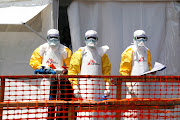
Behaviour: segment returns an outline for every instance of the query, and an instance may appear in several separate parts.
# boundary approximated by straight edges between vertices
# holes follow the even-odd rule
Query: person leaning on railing
[[[69,65],[72,54],[71,50],[65,46],[61,44],[60,45],[60,40],[59,31],[55,29],[50,29],[47,33],[47,43],[45,43],[41,45],[37,48],[35,50],[32,54],[29,65],[34,69],[36,73],[45,74],[50,74],[48,73],[56,74],[61,73],[59,74],[64,74],[68,71],[62,67],[65,63],[67,67]],[[58,81],[54,79],[51,79],[50,90],[49,100],[63,99],[64,100],[70,100],[72,97],[73,92],[72,89],[70,82],[67,80],[63,80],[62,78],[58,84]],[[55,106],[53,107],[49,107],[48,111],[48,115],[49,119],[53,119],[54,120],[55,114]],[[59,89],[62,91],[60,92],[61,94],[59,99],[57,95],[58,89]],[[56,116],[61,117],[63,116],[63,113],[61,113]],[[68,95],[64,93],[67,92],[71,92],[71,95]],[[46,85],[42,85],[42,87],[45,86],[49,87]],[[67,110],[68,109],[61,111],[63,112]],[[43,92],[46,89],[42,89]],[[43,94],[47,94],[46,92]],[[58,110],[62,110],[61,108]],[[60,87],[59,85],[60,83]]]

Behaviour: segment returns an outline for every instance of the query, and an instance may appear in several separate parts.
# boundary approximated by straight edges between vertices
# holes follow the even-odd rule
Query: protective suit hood
[[[85,34],[85,39],[86,41],[89,37],[93,37],[97,39],[95,40],[98,40],[98,35],[96,31],[92,30],[88,30]]]
[[[143,49],[141,48],[145,47],[145,43],[147,40],[147,36],[146,36],[144,31],[142,30],[137,30],[134,32],[134,36],[133,40],[134,44],[137,48],[138,49]]]
[[[59,31],[55,29],[50,29],[47,33],[47,38],[48,42],[51,47],[57,47],[60,43]]]
[[[98,35],[96,31],[92,30],[88,30],[85,34],[85,42],[87,47],[95,49],[93,48],[96,48],[98,39]]]

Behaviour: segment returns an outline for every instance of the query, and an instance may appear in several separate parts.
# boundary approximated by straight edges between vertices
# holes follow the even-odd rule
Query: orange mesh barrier
[[[59,120],[74,119],[119,119],[132,120],[165,119],[180,119],[180,91],[179,76],[111,76],[104,76],[82,75],[77,76],[57,75],[27,75],[19,76],[0,76],[1,80],[0,95],[0,120],[19,119],[48,119],[50,120],[55,119]],[[79,88],[79,94],[80,98],[74,98],[73,90],[69,81],[68,82],[68,78],[78,78]],[[110,79],[111,83],[110,88],[110,95],[105,97],[103,92],[106,91],[106,86],[103,78]]]

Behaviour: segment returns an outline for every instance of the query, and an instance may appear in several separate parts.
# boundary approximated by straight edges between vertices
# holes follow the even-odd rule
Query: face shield
[[[87,37],[85,41],[86,45],[87,46],[91,48],[95,48],[97,44],[97,38],[95,37]]]
[[[51,47],[55,47],[59,45],[60,43],[59,36],[57,35],[49,35],[47,39],[48,39],[48,43]]]
[[[145,42],[149,39],[145,36],[141,36],[137,37],[134,37],[134,41],[137,47],[145,47]]]

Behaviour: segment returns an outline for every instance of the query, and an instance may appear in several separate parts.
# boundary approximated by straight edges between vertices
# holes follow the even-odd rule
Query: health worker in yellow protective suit
[[[84,47],[79,48],[72,56],[70,63],[70,67],[68,73],[68,75],[110,75],[111,71],[111,64],[106,52],[109,48],[108,46],[97,47],[98,37],[98,35],[96,31],[92,30],[88,30],[85,34],[85,40],[86,46]],[[79,97],[85,100],[99,101],[101,100],[103,95],[108,96],[110,95],[110,84],[111,84],[109,79],[104,79],[104,80],[97,78],[84,78],[78,79],[72,78],[70,79],[69,79],[73,87],[75,97]],[[98,114],[95,112],[79,112],[76,114],[80,117],[77,117],[78,120],[81,119],[87,119],[87,120],[91,119],[95,119],[95,116],[94,118],[92,117]],[[98,115],[102,116],[100,114],[100,113]]]
[[[120,65],[120,69],[119,71],[121,75],[126,76],[136,76],[140,75],[144,72],[148,71],[152,69],[151,62],[151,55],[150,50],[145,46],[145,42],[149,39],[148,38],[143,30],[136,30],[134,33],[133,45],[131,45],[128,47],[126,49],[122,54],[121,62]],[[149,91],[147,87],[149,83],[139,82],[126,82],[127,89],[126,98],[147,98],[148,96],[148,91]],[[137,120],[137,111],[130,111],[125,113],[126,117],[127,116],[127,120]],[[135,118],[128,117],[128,116],[132,116],[131,115],[135,116]]]
[[[32,68],[36,70],[37,69],[41,68],[41,66],[43,66],[47,69],[50,69],[50,65],[54,64],[53,65],[53,70],[57,73],[55,74],[61,73],[61,75],[64,71],[65,70],[61,67],[65,64],[67,65],[65,66],[69,66],[70,61],[72,54],[71,50],[65,46],[61,44],[60,45],[60,40],[59,31],[55,29],[50,29],[47,33],[47,43],[45,43],[36,48],[32,55],[29,63]],[[49,96],[49,100],[63,99],[67,100],[67,98],[71,99],[72,97],[72,95],[65,95],[65,92],[72,92],[71,94],[73,94],[70,82],[67,80],[61,80],[58,84],[58,81],[54,79],[43,79],[41,82],[40,90],[41,94],[40,92],[41,99],[45,99],[46,100]],[[48,119],[52,119],[54,120],[55,114],[55,107],[49,107],[48,112],[48,117],[51,117]],[[57,95],[58,89],[61,89],[60,93],[60,97]],[[57,115],[59,116],[63,116],[64,114],[61,113]],[[60,110],[61,112],[61,107]],[[69,83],[69,87],[68,85]],[[50,89],[49,87],[50,85]]]

